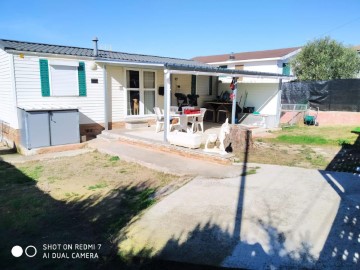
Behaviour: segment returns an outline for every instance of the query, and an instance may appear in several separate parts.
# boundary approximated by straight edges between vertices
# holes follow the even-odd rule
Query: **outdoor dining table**
[[[179,119],[179,124],[180,130],[186,130],[186,132],[191,133],[195,132],[194,131],[194,130],[188,128],[187,124],[189,123],[187,122],[192,122],[194,118],[202,116],[201,115],[201,113],[191,113],[187,114],[181,113],[177,113],[179,114],[171,114],[172,119],[177,118]]]

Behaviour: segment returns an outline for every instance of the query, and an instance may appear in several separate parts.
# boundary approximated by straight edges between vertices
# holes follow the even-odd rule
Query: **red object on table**
[[[202,112],[200,110],[196,109],[185,109],[184,112],[184,114],[199,114]]]

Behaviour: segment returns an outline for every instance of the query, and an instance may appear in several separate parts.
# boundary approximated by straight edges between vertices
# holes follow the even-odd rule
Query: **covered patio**
[[[103,67],[104,87],[104,126],[106,134],[134,137],[134,138],[168,144],[170,133],[173,133],[171,129],[171,106],[175,106],[179,105],[174,94],[179,92],[181,80],[186,77],[188,81],[191,81],[191,85],[187,82],[183,88],[189,92],[187,93],[182,89],[183,94],[195,94],[199,91],[213,93],[200,100],[198,108],[209,102],[216,102],[219,94],[216,87],[210,90],[205,88],[204,84],[198,87],[192,88],[193,78],[195,78],[195,83],[209,78],[209,87],[213,87],[215,83],[212,81],[220,76],[232,77],[234,84],[231,91],[229,87],[229,96],[227,100],[228,111],[226,115],[230,124],[238,124],[237,106],[239,101],[237,97],[237,79],[242,77],[270,78],[279,80],[277,91],[272,99],[276,101],[276,106],[280,108],[281,87],[283,78],[288,79],[292,77],[280,74],[219,68],[200,63],[194,62],[195,65],[168,62],[160,63],[150,63],[100,60],[96,62]],[[155,94],[155,107],[161,105],[163,113],[163,128],[160,133],[156,131],[154,126],[131,130],[123,128],[123,125],[118,125],[114,124],[115,102],[123,102],[123,108],[118,121],[125,123],[141,121],[145,122],[156,118],[155,114],[151,115],[152,107],[144,103],[140,109],[140,115],[131,115],[134,110],[131,104],[131,97],[125,95],[132,91],[131,86],[127,86],[127,73],[129,69],[147,70],[152,70],[156,72],[154,86],[152,90]],[[205,143],[208,134],[218,134],[223,121],[204,122],[204,133],[200,132],[196,132],[197,136],[201,136],[201,142]],[[277,110],[276,121],[278,122],[280,118],[280,110]],[[118,87],[124,94],[119,95],[114,87]],[[120,68],[123,75],[118,76],[119,72]],[[187,132],[179,130],[180,135]],[[146,91],[143,91],[143,98]],[[161,87],[163,93],[160,94]]]

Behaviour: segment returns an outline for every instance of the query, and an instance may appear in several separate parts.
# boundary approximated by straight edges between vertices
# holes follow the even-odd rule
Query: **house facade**
[[[153,107],[164,107],[164,81],[164,64],[170,64],[201,67],[206,65],[191,60],[123,53],[118,52],[97,50],[97,45],[93,49],[6,40],[0,40],[0,114],[1,138],[11,143],[20,144],[20,124],[18,108],[30,108],[42,110],[59,110],[63,108],[77,108],[79,112],[80,135],[85,135],[89,137],[97,135],[105,128],[114,128],[123,126],[125,122],[139,119],[151,121],[154,119]],[[194,76],[187,74],[177,74],[171,76],[171,84],[175,92],[190,94],[192,88],[199,96],[199,107],[205,100],[212,100],[216,97],[217,89],[216,77],[208,76]],[[176,98],[172,93],[171,100],[171,105],[176,105]]]

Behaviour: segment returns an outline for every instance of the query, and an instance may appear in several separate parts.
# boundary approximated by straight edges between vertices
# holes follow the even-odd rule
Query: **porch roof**
[[[242,77],[252,77],[263,78],[284,79],[293,79],[296,77],[291,76],[274,73],[262,72],[243,70],[230,69],[217,67],[206,65],[201,66],[177,64],[168,63],[164,65],[165,69],[169,70],[170,73],[185,74],[203,75],[214,76],[219,76]]]

